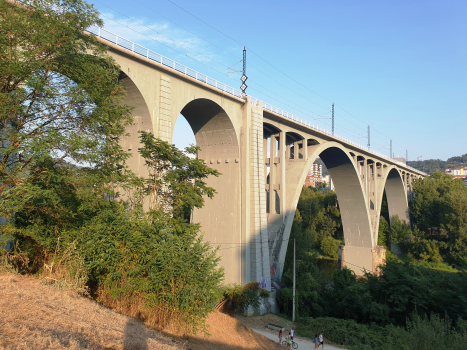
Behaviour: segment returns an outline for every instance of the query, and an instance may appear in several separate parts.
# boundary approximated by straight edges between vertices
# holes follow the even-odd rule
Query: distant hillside
[[[430,174],[436,171],[444,172],[445,169],[454,168],[465,166],[467,166],[467,154],[460,156],[451,157],[447,161],[443,161],[439,159],[431,159],[420,161],[411,161],[407,162],[407,165]]]

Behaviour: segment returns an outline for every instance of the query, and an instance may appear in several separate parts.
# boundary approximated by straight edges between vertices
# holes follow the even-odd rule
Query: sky
[[[370,124],[370,144],[372,149],[388,155],[391,139],[395,156],[405,157],[407,149],[409,160],[426,159],[445,159],[467,153],[467,1],[396,0],[388,1],[331,0],[285,1],[271,0],[267,1],[161,0],[152,1],[146,0],[89,0],[100,12],[106,29],[239,90],[242,65],[243,46],[247,51],[247,94],[255,97],[325,128],[331,129],[331,104],[335,102],[335,132],[363,145],[367,144],[367,128]],[[188,124],[181,116],[175,125],[174,142],[180,148],[196,142]]]

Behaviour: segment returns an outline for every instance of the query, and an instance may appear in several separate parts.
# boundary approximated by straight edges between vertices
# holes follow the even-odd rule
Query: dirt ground
[[[60,290],[53,287],[41,284],[37,278],[22,276],[3,272],[0,276],[0,349],[88,349],[163,350],[248,350],[284,349],[276,343],[256,333],[232,317],[216,312],[210,315],[207,322],[211,336],[207,339],[201,334],[194,336],[182,337],[158,331],[146,326],[139,321],[117,313],[73,292]]]

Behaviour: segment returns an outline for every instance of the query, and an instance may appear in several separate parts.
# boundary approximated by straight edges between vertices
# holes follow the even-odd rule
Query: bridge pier
[[[371,249],[362,247],[347,246],[343,243],[339,244],[338,261],[338,270],[341,270],[345,267],[354,272],[358,276],[362,276],[364,272],[369,272],[375,274],[379,274],[380,270],[379,266],[384,264],[386,257],[386,250],[384,247],[376,245]]]

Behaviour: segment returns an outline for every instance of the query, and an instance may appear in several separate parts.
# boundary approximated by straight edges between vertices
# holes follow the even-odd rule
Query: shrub
[[[323,238],[321,242],[321,250],[328,256],[333,258],[337,258],[338,257],[339,241],[329,236],[324,238]]]
[[[228,300],[231,308],[235,311],[239,311],[242,312],[246,308],[250,306],[254,308],[259,308],[261,299],[269,298],[269,292],[261,288],[260,287],[258,282],[250,282],[242,286],[238,284],[233,284],[225,287],[223,292],[224,298]]]

